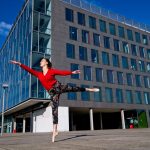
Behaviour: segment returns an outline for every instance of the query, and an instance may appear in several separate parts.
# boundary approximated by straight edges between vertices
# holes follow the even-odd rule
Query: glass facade
[[[31,50],[32,30],[32,9],[30,3],[32,2],[30,1],[29,0],[23,12],[19,17],[16,23],[12,28],[8,38],[7,39],[0,52],[0,58],[4,58],[0,60],[0,70],[4,74],[0,76],[0,95],[2,95],[3,90],[2,87],[3,82],[8,84],[7,95],[7,100],[5,104],[5,110],[10,108],[24,101],[30,97],[30,89],[29,85],[30,81],[30,75],[26,72],[16,65],[13,65],[8,62],[11,60],[16,60],[21,62],[25,64],[26,65],[30,66],[31,61],[30,60]],[[1,109],[0,107],[0,111],[1,113]]]

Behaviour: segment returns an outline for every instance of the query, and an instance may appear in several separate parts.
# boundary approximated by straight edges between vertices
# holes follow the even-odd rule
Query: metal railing
[[[89,2],[87,2],[83,0],[59,0],[61,1],[72,5],[77,7],[91,12],[97,14],[111,19],[117,21],[126,25],[134,27],[147,32],[150,33],[150,25],[145,25],[147,24],[140,23],[131,19],[129,19],[125,17],[118,14],[114,13],[111,11],[101,7],[94,4],[92,4]]]

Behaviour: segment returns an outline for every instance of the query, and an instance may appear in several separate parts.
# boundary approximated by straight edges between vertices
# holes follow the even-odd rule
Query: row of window
[[[118,103],[126,103],[130,104],[134,103],[138,104],[142,104],[142,96],[141,91],[134,91],[134,99],[133,96],[133,91],[129,90],[125,90],[125,94],[124,92],[126,98],[126,102],[124,101],[123,92],[123,91],[124,90],[116,88],[118,89],[115,89],[115,94],[116,102]],[[94,94],[92,98],[94,101],[99,102],[103,102],[101,101],[108,102],[114,102],[114,100],[113,89],[111,88],[105,87],[105,96],[106,97],[102,98],[102,91],[101,87],[96,87],[100,89],[100,90],[101,91],[92,93]],[[85,101],[89,101],[90,99],[90,93],[88,92],[81,92],[81,100]],[[144,99],[144,103],[146,104],[150,104],[150,93],[148,92],[143,92]],[[71,100],[77,100],[77,93],[73,92],[69,93],[68,94],[68,99]],[[72,86],[76,86],[77,85],[71,83],[68,85]],[[90,87],[88,86],[82,85],[82,87]]]
[[[140,46],[138,47],[137,45],[133,44],[132,43],[130,47],[128,43],[129,42],[122,41],[122,42],[117,39],[113,39],[113,49],[116,51],[121,51],[127,54],[131,53],[134,56],[140,56],[142,58],[146,58],[146,54],[147,54],[147,58],[150,59],[150,49],[145,50],[145,48]],[[70,26],[69,29],[69,31],[70,39],[73,40],[77,41],[78,37],[78,29],[75,27]],[[90,35],[89,31],[85,30],[83,30],[81,31],[82,37],[82,42],[85,43],[90,44]],[[100,40],[100,35],[96,33],[93,33],[93,45],[96,46],[100,47],[101,39]],[[103,40],[104,48],[109,49],[111,49],[110,38],[111,37],[103,36]]]
[[[130,61],[130,67],[129,65],[128,58],[124,56],[121,56],[122,60],[122,67],[123,69],[127,69],[132,68],[130,69],[137,71],[138,69],[138,65],[139,67],[139,71],[143,72],[148,71],[146,72],[150,72],[150,62],[145,62],[141,60],[138,60],[131,58]],[[120,67],[120,65],[119,56],[116,54],[112,54],[112,63],[110,61],[110,57],[109,53],[102,51],[101,55],[102,57],[102,63],[105,65],[109,65],[111,64],[115,67]],[[66,54],[67,58],[75,59],[75,46],[73,44],[67,43],[66,46]],[[79,46],[79,60],[86,61],[88,61],[88,54],[87,50],[88,51],[86,47]],[[91,50],[91,62],[95,63],[99,63],[100,61],[99,53],[98,50],[92,49]],[[136,62],[138,61],[138,63]]]
[[[116,72],[113,70],[106,70],[106,79],[107,81],[105,82],[113,84],[117,82],[120,85],[128,84],[126,85],[130,86],[134,86],[134,82],[135,82],[135,86],[138,87],[142,87],[142,86],[146,88],[150,88],[150,77],[148,76],[143,76],[136,74],[134,77],[132,73],[126,73],[126,74],[122,72],[118,71]],[[94,79],[97,81],[95,82],[104,82],[104,70],[101,68],[95,68],[93,71],[91,66],[84,66],[83,69],[84,76],[84,80],[91,81],[93,80],[92,77],[92,72],[95,71],[95,75]],[[72,63],[71,65],[71,69],[72,71],[80,69],[79,66],[79,64],[76,64]],[[79,74],[73,74],[75,75],[71,75],[71,78],[75,79],[79,79]],[[143,85],[142,83],[143,81]]]
[[[116,36],[118,31],[118,36],[122,38],[126,38],[125,31],[124,27],[120,26],[118,26],[118,30],[115,28],[117,28],[115,24],[111,23],[108,24],[109,28],[108,26],[109,29],[107,29],[107,25],[106,21],[99,19],[99,27],[97,27],[97,19],[95,17],[89,16],[88,15],[88,20],[87,22],[86,18],[85,14],[78,12],[77,13],[77,20],[79,21],[77,21],[79,25],[86,26],[86,25],[88,21],[88,24],[89,28],[95,29],[99,28],[99,31],[107,33],[108,31],[106,30],[109,30],[109,32],[111,35],[115,35]],[[133,35],[133,31],[131,29],[127,29],[126,32],[128,41],[129,40],[134,41],[134,38],[137,43],[143,43],[144,45],[148,45],[148,39],[147,35],[142,34],[142,37],[141,34],[139,32],[135,32],[134,36]],[[74,11],[72,9],[66,8],[65,11],[65,16],[67,21],[74,22]]]

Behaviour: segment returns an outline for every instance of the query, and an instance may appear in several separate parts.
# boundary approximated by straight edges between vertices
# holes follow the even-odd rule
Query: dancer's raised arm
[[[25,70],[33,75],[37,77],[39,73],[38,71],[34,70],[27,66],[23,64],[20,64],[22,63],[14,60],[11,60],[10,63],[17,65],[18,65]]]

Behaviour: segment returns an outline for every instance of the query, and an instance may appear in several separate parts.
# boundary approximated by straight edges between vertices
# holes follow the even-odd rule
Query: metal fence
[[[142,23],[140,23],[131,19],[129,19],[125,17],[118,14],[114,13],[111,11],[96,5],[85,1],[83,0],[59,0],[69,4],[73,5],[80,8],[91,12],[97,14],[111,19],[127,25],[130,26],[134,27],[147,32],[150,33],[150,26]]]

